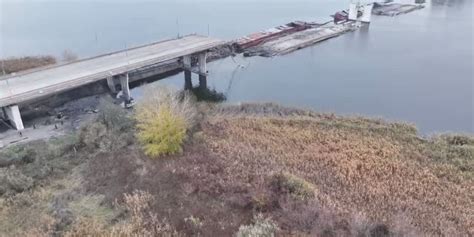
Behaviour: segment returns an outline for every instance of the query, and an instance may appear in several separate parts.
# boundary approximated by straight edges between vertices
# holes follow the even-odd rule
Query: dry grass
[[[32,56],[32,57],[10,58],[5,59],[0,62],[0,74],[4,72],[7,74],[14,73],[31,69],[45,66],[54,64],[57,62],[55,58],[51,56]]]
[[[76,215],[75,221],[69,225],[71,227],[60,232],[57,231],[57,219],[46,215],[41,217],[36,224],[31,224],[31,228],[26,231],[19,233],[18,236],[39,237],[55,236],[59,234],[62,236],[71,237],[93,236],[102,237],[107,237],[120,236],[124,237],[145,236],[179,236],[177,232],[164,220],[159,219],[155,214],[149,211],[151,202],[153,198],[149,193],[141,191],[136,191],[132,193],[124,195],[124,202],[117,205],[117,209],[123,209],[128,213],[127,217],[121,222],[114,225],[109,225],[96,216],[86,216]],[[86,207],[92,204],[85,203]]]
[[[132,193],[124,195],[124,203],[119,205],[128,212],[129,216],[126,220],[111,227],[109,227],[90,219],[80,219],[74,224],[73,224],[71,229],[65,233],[65,237],[99,236],[104,237],[120,236],[123,237],[146,236],[164,236],[162,237],[180,236],[165,220],[159,219],[157,215],[150,211],[150,204],[153,200],[153,196],[146,192],[140,191],[136,191]]]
[[[236,235],[238,237],[274,237],[278,230],[278,225],[275,223],[269,218],[264,218],[262,214],[259,214],[254,217],[254,223],[251,225],[244,225],[240,227],[239,226],[239,230]]]
[[[233,117],[210,119],[205,129],[210,148],[228,165],[224,171],[226,178],[234,183],[252,181],[255,186],[263,185],[263,177],[273,172],[288,172],[298,176],[318,187],[316,200],[324,206],[337,207],[337,212],[365,212],[371,221],[390,222],[397,214],[402,213],[412,219],[412,224],[428,235],[440,235],[453,232],[462,235],[473,232],[473,208],[467,208],[474,206],[472,195],[473,183],[471,179],[462,179],[455,167],[445,163],[441,164],[432,161],[429,166],[423,165],[430,159],[429,154],[420,153],[411,147],[405,145],[405,139],[411,139],[411,134],[405,135],[396,130],[398,126],[379,124],[374,124],[372,131],[364,129],[359,131],[353,126],[358,124],[342,119],[325,120],[320,118],[304,117],[278,118],[258,117],[247,117],[237,118]],[[430,145],[430,143],[417,142],[415,146]],[[441,176],[439,170],[448,172]],[[471,159],[466,157],[457,157],[461,159]],[[327,126],[335,123],[339,126]]]
[[[169,156],[165,159],[150,159],[136,142],[114,145],[109,149],[102,149],[100,143],[123,133],[134,134],[135,128],[128,118],[106,110],[97,118],[103,132],[83,137],[82,142],[68,142],[64,145],[32,146],[28,149],[19,147],[0,153],[8,159],[0,159],[0,173],[15,166],[18,171],[34,180],[33,187],[25,181],[22,190],[11,190],[0,198],[0,234],[11,236],[28,229],[28,236],[66,235],[73,236],[225,236],[262,234],[284,236],[467,236],[473,234],[473,201],[472,136],[445,135],[425,140],[417,136],[415,128],[411,125],[359,118],[346,118],[275,106],[242,105],[223,108],[219,106],[210,115],[188,132],[189,139],[183,144],[183,154]],[[44,176],[31,171],[43,166],[54,167],[55,172],[46,172]],[[23,184],[9,179],[10,184]]]

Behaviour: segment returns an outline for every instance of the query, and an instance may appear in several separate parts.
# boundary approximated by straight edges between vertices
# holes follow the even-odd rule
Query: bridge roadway
[[[10,107],[15,106],[14,110],[18,110],[18,104],[24,104],[37,99],[72,89],[87,84],[113,77],[114,76],[126,75],[126,83],[128,83],[128,72],[148,66],[183,57],[185,61],[190,61],[190,55],[204,55],[204,57],[200,57],[200,67],[205,69],[206,51],[223,44],[224,42],[220,40],[198,35],[189,35],[178,39],[168,40],[128,49],[94,57],[70,63],[57,65],[5,76],[0,77],[0,108],[3,108],[5,116],[11,120],[15,120],[11,116],[19,115],[19,111],[7,111]],[[205,60],[203,64],[201,60]]]

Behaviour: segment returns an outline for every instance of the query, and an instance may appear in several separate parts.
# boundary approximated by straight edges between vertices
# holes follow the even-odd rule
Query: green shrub
[[[291,174],[283,172],[278,174],[274,175],[274,182],[277,188],[281,191],[287,192],[300,199],[305,200],[310,199],[315,197],[316,187],[312,184],[303,179]]]
[[[275,236],[275,234],[279,229],[277,224],[273,222],[270,218],[264,218],[262,214],[259,214],[254,217],[254,224],[250,225],[245,225],[240,227],[238,232],[236,236],[239,237],[271,237]]]
[[[186,134],[186,125],[184,119],[172,113],[171,108],[162,106],[152,120],[140,122],[138,125],[139,130],[138,135],[139,140],[144,144],[144,149],[146,154],[152,157],[156,157],[165,154],[176,154],[181,152],[182,150],[181,146],[184,141]]]
[[[194,124],[194,120],[196,116],[196,111],[189,96],[186,94],[182,96],[172,90],[162,87],[149,89],[144,92],[144,99],[141,103],[137,105],[136,112],[136,116],[138,132],[137,134],[138,140],[142,143],[145,153],[151,157],[156,157],[168,154],[177,154],[182,152],[182,146],[186,138],[186,131]]]

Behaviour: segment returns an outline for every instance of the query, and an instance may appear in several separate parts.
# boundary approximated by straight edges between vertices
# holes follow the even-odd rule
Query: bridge
[[[69,63],[46,67],[6,76],[0,78],[0,115],[7,119],[18,130],[24,129],[19,107],[24,104],[59,93],[102,80],[106,80],[112,92],[116,92],[116,87],[120,85],[125,100],[130,102],[132,98],[130,94],[129,83],[129,72],[143,68],[148,67],[172,60],[179,60],[185,72],[185,85],[189,87],[191,80],[191,71],[200,75],[199,82],[205,84],[207,72],[206,63],[208,51],[224,43],[220,40],[198,35],[190,35],[181,38],[163,41],[106,54]],[[192,68],[192,57],[198,57],[197,69]]]

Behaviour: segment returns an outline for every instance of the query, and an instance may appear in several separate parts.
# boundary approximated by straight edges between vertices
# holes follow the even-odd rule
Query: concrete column
[[[125,98],[126,102],[130,102],[132,98],[131,95],[129,85],[129,75],[127,72],[125,75],[120,77],[120,81],[122,90],[123,97]]]
[[[371,22],[371,18],[372,14],[373,4],[368,4],[370,5],[364,5],[364,9],[363,9],[364,11],[362,17],[361,16],[361,21],[365,23],[369,23]]]
[[[14,127],[18,130],[23,130],[24,128],[24,127],[19,109],[18,105],[12,105],[14,106],[5,107],[4,110],[5,114],[7,118]]]
[[[202,52],[204,53],[199,54],[198,58],[199,70],[200,74],[207,74],[207,52]]]
[[[4,107],[0,108],[0,119],[7,120],[7,116],[4,108],[2,108]]]
[[[198,58],[199,70],[199,86],[202,90],[203,89],[207,88],[207,52],[202,52],[204,53],[199,54]]]
[[[199,77],[199,87],[202,89],[206,89],[207,87],[207,76],[203,75],[200,74]]]
[[[352,21],[356,21],[358,18],[358,11],[359,7],[358,3],[353,3],[351,2],[349,6],[349,8],[348,19]]]
[[[192,76],[191,71],[187,70],[184,71],[185,79],[185,84],[184,89],[187,90],[191,90],[193,88],[192,81]]]
[[[192,80],[191,67],[192,65],[191,56],[189,55],[183,57],[183,61],[185,80],[185,90],[189,90],[192,89]]]
[[[191,61],[191,55],[185,55],[187,56],[183,56],[183,65],[185,69],[190,70],[191,68],[192,59]]]
[[[107,83],[109,88],[112,93],[117,93],[115,81],[113,76],[109,76],[111,77],[107,77]]]

